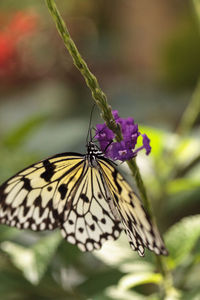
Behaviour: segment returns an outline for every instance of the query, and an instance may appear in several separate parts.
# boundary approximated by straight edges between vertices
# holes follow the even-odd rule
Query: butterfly
[[[87,143],[87,149],[86,154],[70,153],[64,153],[53,156],[30,166],[13,176],[0,186],[0,223],[21,229],[30,229],[35,231],[52,230],[59,228],[64,238],[69,242],[78,246],[81,251],[92,251],[96,249],[100,249],[103,243],[108,240],[116,240],[119,236],[122,230],[124,230],[128,238],[130,245],[133,250],[137,251],[140,256],[144,255],[145,247],[159,255],[167,255],[167,251],[157,228],[150,219],[138,197],[111,160],[107,158],[94,142],[91,141]]]

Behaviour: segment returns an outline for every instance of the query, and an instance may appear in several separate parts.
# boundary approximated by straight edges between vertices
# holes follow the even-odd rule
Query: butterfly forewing
[[[76,155],[64,154],[55,156],[35,164],[23,170],[4,183],[0,188],[0,223],[16,227],[22,229],[29,228],[33,230],[44,230],[48,229],[52,230],[58,226],[62,220],[63,210],[70,191],[74,189],[77,181],[81,174],[81,170],[84,163],[84,158],[80,155]]]
[[[121,221],[123,225],[131,246],[134,250],[138,251],[139,255],[143,256],[144,254],[145,247],[157,254],[167,255],[167,251],[162,240],[158,231],[157,227],[151,222],[149,217],[145,211],[142,204],[130,186],[123,177],[110,162],[103,159],[102,158],[99,162],[106,183],[113,199],[113,202],[116,209],[121,218]]]

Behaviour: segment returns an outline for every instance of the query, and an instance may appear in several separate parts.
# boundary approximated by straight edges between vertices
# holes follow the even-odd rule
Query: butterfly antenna
[[[104,130],[106,126],[105,124],[104,128],[103,128],[100,130],[96,131],[95,135],[91,138],[91,142],[92,141],[96,138],[97,134],[101,134]],[[96,130],[96,128],[94,127],[91,128],[94,130]]]
[[[95,106],[95,104],[93,104],[90,115],[89,125],[88,129],[87,138],[86,140],[88,145],[88,140],[90,136],[90,142],[92,140],[91,129],[92,116]]]

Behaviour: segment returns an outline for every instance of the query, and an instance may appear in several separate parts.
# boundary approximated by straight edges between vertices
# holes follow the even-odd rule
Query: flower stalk
[[[92,74],[83,58],[82,57],[70,35],[65,23],[62,18],[58,10],[54,0],[45,0],[50,13],[56,25],[58,31],[63,41],[65,46],[67,49],[73,60],[74,64],[83,76],[87,85],[91,91],[93,99],[94,99],[96,104],[101,111],[101,115],[105,122],[108,128],[114,132],[116,141],[120,142],[122,139],[122,135],[120,127],[116,122],[113,116],[111,107],[108,103],[107,98],[105,94],[102,90],[99,85],[96,77]],[[141,197],[144,205],[150,214],[150,205],[146,193],[143,181],[138,168],[136,164],[135,159],[128,161],[127,163],[136,181],[139,191]]]
[[[80,54],[75,44],[70,35],[65,23],[62,18],[55,4],[54,0],[45,0],[50,13],[56,25],[58,31],[67,49],[73,60],[74,64],[83,76],[87,85],[91,91],[93,99],[100,110],[101,111],[101,115],[105,122],[108,128],[112,130],[115,135],[116,142],[120,142],[122,139],[122,133],[120,127],[116,122],[112,114],[111,106],[108,103],[107,98],[105,94],[101,89],[98,83],[97,79],[91,72],[88,67],[86,63]],[[138,187],[140,195],[144,205],[148,212],[152,217],[151,207],[145,188],[139,169],[136,164],[135,157],[127,162],[130,169]],[[157,261],[159,262],[160,270],[163,276],[163,280],[167,279],[169,275],[166,269],[166,265],[164,261],[159,257],[157,257]],[[167,291],[164,293],[167,294]],[[171,285],[173,287],[172,282]],[[165,283],[163,286],[165,287]]]
[[[55,4],[54,0],[46,0],[47,5],[50,13],[55,22],[58,31],[64,43],[64,44],[72,58],[74,64],[83,76],[87,85],[91,91],[93,99],[94,99],[101,112],[101,116],[105,121],[107,125],[115,134],[117,141],[122,140],[122,137],[120,127],[116,123],[112,114],[111,107],[112,106],[108,105],[107,98],[105,94],[101,89],[99,85],[96,77],[92,74],[83,58],[82,57],[70,35],[65,23],[62,18]]]
[[[177,132],[182,135],[185,134],[185,135],[189,133],[196,120],[200,113],[200,77],[197,84],[197,85],[192,95],[192,97],[190,101],[183,114],[177,129]]]

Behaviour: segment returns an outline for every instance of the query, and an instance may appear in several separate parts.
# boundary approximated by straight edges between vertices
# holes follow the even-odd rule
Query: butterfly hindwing
[[[119,237],[121,230],[120,221],[116,219],[111,210],[109,204],[110,198],[101,175],[98,170],[99,169],[88,167],[88,161],[85,162],[85,172],[74,194],[71,206],[66,213],[65,218],[66,220],[62,226],[62,235],[70,242],[77,245],[82,251],[91,251],[95,249],[99,249],[106,240],[114,240]]]
[[[140,256],[143,256],[144,254],[145,247],[157,254],[167,255],[167,251],[161,238],[157,228],[150,220],[149,216],[147,215],[141,202],[133,191],[133,190],[123,177],[109,161],[105,159],[101,159],[99,162],[104,178],[112,197],[113,197],[115,207],[117,211],[121,218],[121,221],[124,227],[124,229],[128,237],[131,247],[138,252]]]

